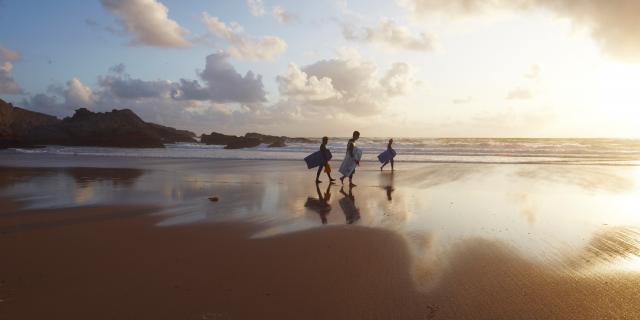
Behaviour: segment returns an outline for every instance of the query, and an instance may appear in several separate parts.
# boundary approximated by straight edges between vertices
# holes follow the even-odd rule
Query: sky
[[[607,137],[640,138],[640,26],[637,22],[640,0],[341,0],[309,1],[267,0],[60,0],[56,1],[0,0],[0,98],[28,109],[64,117],[81,107],[101,112],[128,107],[147,121],[203,133],[218,132],[240,134],[250,131],[289,136],[348,136],[355,129],[374,137]]]

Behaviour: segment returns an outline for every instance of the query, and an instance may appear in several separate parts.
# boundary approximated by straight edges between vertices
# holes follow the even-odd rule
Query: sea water
[[[559,139],[461,138],[395,138],[393,146],[397,153],[396,161],[403,162],[447,163],[500,163],[523,164],[582,164],[611,165],[640,165],[640,139]],[[14,149],[0,151],[0,156],[4,153],[30,153],[39,154],[138,157],[181,159],[236,159],[259,160],[300,160],[319,149],[319,140],[315,143],[287,143],[286,147],[272,148],[265,144],[252,148],[229,150],[219,145],[208,145],[200,143],[187,143],[169,144],[164,148],[153,148],[149,149],[133,148],[50,146],[38,149]],[[387,138],[361,138],[356,145],[364,151],[363,161],[377,161],[377,155],[387,148]],[[335,160],[341,160],[345,154],[347,138],[331,138],[328,147],[332,152]]]

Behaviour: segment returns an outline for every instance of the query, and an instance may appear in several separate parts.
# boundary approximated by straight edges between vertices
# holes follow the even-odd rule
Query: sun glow
[[[599,109],[603,117],[612,119],[607,122],[611,129],[628,131],[626,135],[640,137],[640,66],[608,62],[602,66],[598,75],[598,83],[597,92]]]

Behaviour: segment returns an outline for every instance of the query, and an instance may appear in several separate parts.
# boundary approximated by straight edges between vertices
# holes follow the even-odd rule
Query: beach
[[[307,170],[302,161],[147,158],[5,152],[0,158],[0,319],[495,319],[631,319],[640,317],[640,167],[634,165],[473,163],[396,163],[396,172],[380,171],[376,162],[363,162],[355,174],[356,187],[330,185],[324,173],[318,186],[314,185],[315,170]]]

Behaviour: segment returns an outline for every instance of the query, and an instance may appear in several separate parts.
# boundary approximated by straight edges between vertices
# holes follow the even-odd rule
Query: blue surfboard
[[[323,158],[322,151],[318,151],[311,154],[304,158],[305,163],[306,162],[308,169],[309,169],[320,166],[320,165],[324,165],[326,161],[324,156]],[[328,149],[327,152],[326,157],[329,161],[332,157],[332,154]]]
[[[394,149],[390,150],[388,149],[378,155],[378,158],[381,164],[392,159],[396,156],[396,153]]]

